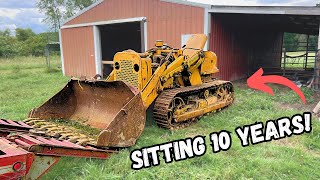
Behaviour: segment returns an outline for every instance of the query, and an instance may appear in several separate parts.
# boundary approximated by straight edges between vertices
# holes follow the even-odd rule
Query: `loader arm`
[[[37,108],[30,111],[28,118],[22,122],[0,119],[0,163],[0,179],[5,179],[8,175],[17,179],[34,179],[38,178],[59,160],[61,156],[86,157],[104,159],[116,150],[134,145],[144,130],[146,119],[146,110],[154,101],[153,113],[155,122],[162,128],[173,129],[184,128],[196,122],[198,118],[207,113],[218,111],[230,105],[234,99],[234,92],[232,83],[228,81],[217,80],[211,75],[220,71],[217,67],[217,57],[212,51],[203,51],[207,38],[204,34],[197,34],[190,37],[183,49],[174,49],[160,41],[156,42],[155,47],[144,53],[138,53],[132,50],[128,50],[116,53],[113,60],[114,69],[106,80],[88,79],[71,79],[60,91]]]
[[[192,57],[186,58],[186,56],[180,56],[174,61],[173,61],[170,65],[168,61],[162,64],[155,72],[147,84],[141,92],[141,96],[143,101],[146,108],[146,109],[151,105],[161,92],[165,88],[170,88],[172,85],[173,80],[175,76],[180,74],[186,69],[190,71],[191,74],[193,72],[202,64],[203,60],[201,57],[203,54],[202,50],[198,50]]]
[[[77,141],[99,147],[129,147],[133,145],[142,133],[145,126],[146,114],[146,110],[157,98],[165,90],[172,89],[181,87],[198,86],[203,83],[202,76],[211,74],[218,71],[215,65],[216,57],[212,52],[204,52],[203,48],[207,39],[205,35],[198,34],[191,37],[182,49],[174,49],[160,41],[156,43],[156,47],[151,49],[144,53],[138,53],[132,50],[127,50],[116,53],[113,60],[114,68],[112,72],[106,80],[87,79],[71,79],[62,90],[55,95],[39,107],[32,110],[29,115],[29,118],[38,119],[45,122],[45,125],[39,125],[30,121],[31,125],[36,127],[40,126],[44,129],[47,136],[52,136],[51,129],[46,127],[53,127],[56,129],[54,135],[63,136],[68,136],[69,139],[77,138],[77,136],[68,134],[67,129],[60,127],[56,120],[63,120],[68,123],[75,121],[84,127],[89,126],[99,131],[92,137],[89,135],[82,136]]]

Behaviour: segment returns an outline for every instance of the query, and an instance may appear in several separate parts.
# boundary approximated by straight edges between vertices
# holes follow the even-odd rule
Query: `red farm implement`
[[[37,179],[40,177],[59,161],[60,157],[67,156],[71,157],[92,158],[105,159],[115,151],[100,149],[90,146],[82,146],[67,140],[60,140],[50,137],[44,137],[31,134],[30,132],[33,128],[25,123],[11,120],[0,119],[0,179]]]

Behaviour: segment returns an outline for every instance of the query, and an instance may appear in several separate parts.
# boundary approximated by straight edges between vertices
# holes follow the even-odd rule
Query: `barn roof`
[[[191,1],[183,0],[160,0],[160,1],[173,3],[186,5],[205,8],[207,12],[211,13],[230,14],[240,14],[265,15],[271,17],[268,19],[272,19],[272,15],[279,15],[281,21],[288,23],[292,25],[292,27],[296,27],[302,29],[310,29],[304,32],[312,32],[313,35],[318,31],[319,27],[320,17],[320,7],[302,6],[226,6],[206,4]],[[72,17],[66,20],[65,24],[74,19],[98,5],[102,3],[105,0],[99,0],[87,8],[86,8],[81,11]]]
[[[221,6],[211,5],[209,9],[209,12],[220,13],[230,13],[251,14],[277,14],[282,15],[280,14],[287,15],[311,15],[320,16],[320,7],[312,6]]]
[[[195,2],[183,0],[160,0],[160,1],[173,3],[186,5],[198,7],[207,8],[211,7],[211,5],[210,4],[206,4]],[[76,18],[82,14],[86,12],[100,4],[105,0],[99,0],[97,1],[91,5],[78,12],[78,13],[71,17],[66,20],[63,24],[67,24],[70,21]]]
[[[99,0],[97,1],[91,5],[83,9],[73,16],[67,19],[63,24],[65,24],[81,15],[82,14],[86,12],[100,4],[105,0]]]

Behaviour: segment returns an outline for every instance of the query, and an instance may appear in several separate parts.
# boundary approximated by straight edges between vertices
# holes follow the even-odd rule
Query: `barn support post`
[[[47,61],[48,60],[47,64],[47,68],[50,69],[51,67],[51,57],[50,59],[51,55],[51,47],[49,43],[49,39],[48,41],[47,48],[48,52],[47,57],[48,57]]]
[[[319,30],[318,43],[318,47],[317,52],[315,58],[315,66],[314,68],[315,72],[314,77],[314,81],[313,86],[314,90],[319,91],[320,77],[320,48],[319,50],[320,44],[320,27],[319,25]]]
[[[63,44],[62,39],[62,32],[60,28],[59,33],[59,37],[60,47],[60,51],[61,65],[62,72],[64,76],[66,75],[65,72],[64,56],[63,51],[63,47],[62,42]]]
[[[314,80],[315,78],[314,84],[313,86],[316,91],[320,90],[319,89],[320,79],[320,49],[318,49],[316,54],[315,61],[315,75]]]
[[[207,35],[208,40],[205,45],[203,50],[206,51],[208,51],[210,47],[209,46],[211,27],[211,15],[208,9],[209,8],[205,8],[204,17],[204,34]]]
[[[283,76],[287,75],[286,74],[286,62],[287,52],[285,48],[283,50]]]
[[[93,26],[93,32],[94,42],[95,58],[95,62],[96,74],[100,74],[98,75],[103,76],[102,67],[102,61],[101,44],[101,38],[100,31],[98,26]]]
[[[306,52],[305,65],[304,69],[307,70],[308,59],[309,53],[309,40],[310,36],[308,33],[307,38]]]
[[[147,41],[147,21],[145,17],[144,20],[143,18],[140,22],[141,36],[141,50],[144,52],[148,50]]]

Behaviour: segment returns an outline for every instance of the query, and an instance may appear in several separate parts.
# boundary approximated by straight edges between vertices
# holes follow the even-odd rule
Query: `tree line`
[[[288,51],[292,52],[297,51],[305,51],[307,48],[307,41],[310,41],[309,42],[309,46],[308,47],[309,51],[316,51],[318,47],[317,48],[318,40],[318,36],[309,36],[309,40],[307,35],[303,34],[285,33],[284,36],[284,43],[283,47]]]
[[[44,22],[49,26],[48,32],[44,33],[37,34],[33,32],[30,28],[25,29],[21,28],[17,28],[14,34],[9,30],[0,31],[0,57],[7,57],[5,58],[16,56],[40,56],[44,55],[46,44],[53,41],[59,41],[58,35],[58,31],[65,20],[71,17],[81,10],[89,6],[98,0],[42,0],[38,1],[36,5],[39,11],[45,14]]]
[[[17,56],[40,56],[44,55],[44,51],[47,43],[48,43],[48,40],[57,39],[58,35],[57,33],[51,33],[53,32],[36,34],[29,28],[25,29],[21,28],[17,28],[15,31],[15,35],[11,34],[10,30],[8,30],[0,31],[0,57],[4,57],[7,58]]]
[[[45,14],[45,17],[44,22],[45,22],[49,25],[50,25],[51,29],[56,32],[60,29],[61,25],[63,22],[77,13],[81,10],[89,6],[98,0],[42,0],[37,2],[37,7],[39,11]]]

